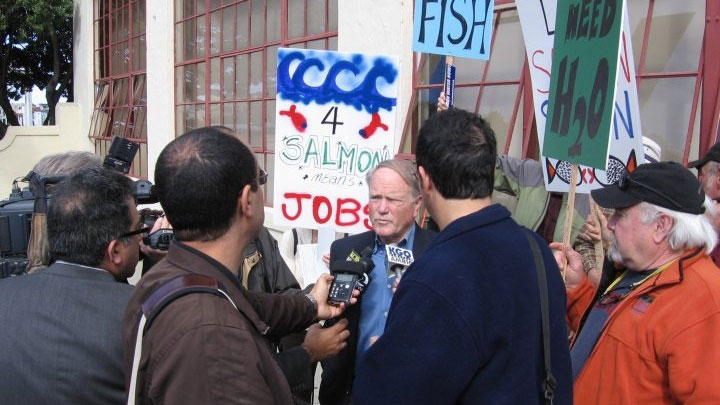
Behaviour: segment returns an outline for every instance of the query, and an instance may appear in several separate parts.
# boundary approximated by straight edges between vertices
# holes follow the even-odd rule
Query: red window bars
[[[276,77],[276,51],[278,47],[287,47],[321,49],[337,49],[337,0],[175,0],[175,102],[176,136],[192,129],[209,125],[224,125],[240,135],[252,149],[261,167],[270,173],[266,188],[266,201],[271,204],[274,178],[271,168],[274,164],[274,133]]]
[[[103,156],[107,153],[112,136],[120,136],[142,144],[131,169],[131,175],[139,177],[147,177],[147,158],[146,91],[145,0],[95,0],[94,5],[94,38],[95,104],[90,129],[90,137],[94,140],[96,153]]]
[[[720,71],[709,69],[720,61],[719,53],[706,51],[720,43],[720,6],[715,0],[690,0],[683,2],[668,0],[642,0],[629,3],[630,22],[633,39],[643,132],[662,146],[663,159],[686,162],[691,158],[701,155],[716,141],[720,106]],[[458,107],[478,112],[487,118],[495,130],[500,151],[525,157],[537,157],[538,150],[528,66],[517,12],[512,1],[496,0],[495,19],[490,61],[456,59],[457,72],[455,102]],[[442,88],[442,68],[445,62],[442,56],[415,53],[414,57],[413,88],[409,110],[406,117],[399,155],[408,158],[412,157],[417,132],[420,125],[436,108],[436,99]],[[701,84],[704,88],[701,108],[701,125],[695,125]],[[513,135],[522,135],[520,143],[513,143]]]

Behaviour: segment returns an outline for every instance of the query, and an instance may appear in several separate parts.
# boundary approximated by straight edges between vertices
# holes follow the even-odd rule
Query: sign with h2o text
[[[365,178],[368,172],[380,162],[392,158],[397,107],[397,97],[399,78],[399,62],[397,58],[377,55],[353,54],[326,51],[280,48],[278,52],[275,138],[274,219],[276,223],[288,226],[315,229],[331,227],[340,232],[356,233],[372,229],[368,217],[368,189]]]
[[[543,154],[548,157],[596,168],[605,169],[608,156],[608,150],[615,97],[615,87],[624,1],[620,0],[558,0],[557,9],[548,115],[543,146]]]
[[[490,51],[494,0],[415,0],[413,51],[488,60]]]
[[[625,170],[633,170],[637,165],[645,162],[643,148],[638,96],[630,28],[626,4],[623,8],[623,25],[618,62],[619,68],[616,83],[616,99],[613,110],[612,127],[606,171],[580,165],[577,189],[577,193],[589,193],[591,190],[615,183]],[[549,102],[549,95],[557,0],[529,0],[517,2],[517,7],[529,63],[536,123],[539,145],[543,145]],[[568,192],[570,185],[570,171],[572,166],[569,162],[540,156],[547,191]]]

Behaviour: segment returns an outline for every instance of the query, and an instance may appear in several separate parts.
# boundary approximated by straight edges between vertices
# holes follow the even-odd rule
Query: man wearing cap
[[[614,185],[592,191],[592,197],[600,206],[616,210],[607,222],[613,238],[598,289],[594,288],[583,271],[580,255],[566,246],[553,244],[558,262],[568,260],[566,279],[568,318],[575,333],[571,346],[575,397],[578,403],[609,404],[629,404],[720,403],[720,338],[720,271],[706,254],[715,246],[717,237],[704,212],[705,196],[699,181],[685,168],[673,161],[641,165]]]
[[[698,171],[698,178],[702,185],[705,193],[710,199],[717,203],[720,199],[720,142],[711,147],[704,157],[698,160],[690,162],[688,165],[689,168],[696,168]],[[715,264],[720,266],[720,247],[717,246],[710,254]],[[716,215],[711,215],[712,221],[716,231],[720,231],[720,224],[717,217],[717,213],[712,213]],[[715,211],[719,208],[716,204]]]
[[[602,257],[596,257],[595,244],[602,241],[603,253],[605,253],[611,244],[608,238],[610,233],[607,229],[607,220],[613,214],[614,210],[610,208],[597,207],[597,211],[591,211],[577,236],[574,244],[574,248],[582,257],[583,267],[590,281],[595,285],[599,284],[602,267]],[[655,163],[661,161],[661,146],[649,138],[644,136],[642,138],[645,163]]]

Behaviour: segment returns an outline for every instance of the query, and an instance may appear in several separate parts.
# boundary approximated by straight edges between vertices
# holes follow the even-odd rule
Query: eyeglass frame
[[[148,226],[144,226],[140,228],[133,231],[130,231],[123,234],[117,237],[116,239],[120,240],[121,239],[126,239],[133,236],[141,234],[148,234],[151,230],[152,228]]]
[[[674,205],[676,209],[681,209],[684,207],[682,205],[672,198],[654,188],[636,180],[629,178],[629,172],[625,171],[616,183],[617,186],[620,190],[625,191],[628,189],[630,183],[637,185],[663,198],[667,201]]]
[[[252,181],[258,185],[266,185],[269,174],[266,172],[261,168],[259,170],[259,175],[255,178]]]

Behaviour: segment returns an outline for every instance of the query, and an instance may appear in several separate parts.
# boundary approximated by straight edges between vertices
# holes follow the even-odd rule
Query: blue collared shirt
[[[370,346],[370,339],[374,336],[381,336],[384,331],[388,313],[393,296],[392,287],[396,277],[388,274],[385,245],[376,235],[374,249],[372,255],[374,267],[369,276],[370,280],[361,300],[361,313],[359,321],[359,330],[356,357],[356,365],[359,364],[361,358]],[[415,228],[414,224],[405,236],[396,246],[412,250],[414,242]]]

